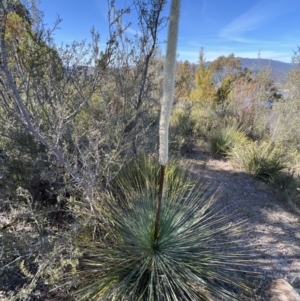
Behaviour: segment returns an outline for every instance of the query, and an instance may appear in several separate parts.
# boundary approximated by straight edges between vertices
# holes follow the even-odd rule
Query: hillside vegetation
[[[45,28],[34,1],[8,0],[0,4],[0,198],[0,299],[5,301],[24,300],[186,300],[258,300],[261,275],[274,276],[254,268],[257,252],[245,241],[244,228],[251,225],[247,217],[232,219],[229,211],[222,208],[216,185],[210,186],[206,179],[193,172],[200,160],[195,154],[222,162],[229,162],[240,174],[263,184],[266,189],[280,191],[281,205],[273,207],[291,211],[295,229],[300,229],[294,218],[300,207],[299,178],[300,166],[300,71],[296,68],[290,70],[284,83],[275,81],[267,68],[256,69],[242,68],[241,60],[233,54],[220,57],[206,65],[204,48],[200,49],[198,66],[189,62],[176,61],[174,101],[170,122],[168,143],[170,156],[170,162],[166,169],[160,216],[156,214],[156,200],[160,185],[158,154],[159,118],[163,88],[165,58],[159,46],[157,34],[169,21],[161,14],[167,1],[159,0],[144,1],[134,0],[139,20],[140,34],[133,37],[126,34],[127,26],[122,23],[122,16],[131,12],[129,8],[118,9],[113,1],[109,1],[110,8],[108,18],[111,38],[101,42],[99,33],[94,28],[91,32],[92,43],[78,41],[58,47],[53,41],[53,33],[59,25],[59,20],[52,30]],[[296,66],[300,63],[299,51],[293,58]],[[195,161],[186,169],[187,158],[194,157]],[[268,194],[268,206],[272,207],[271,198]],[[225,192],[235,194],[234,189]]]

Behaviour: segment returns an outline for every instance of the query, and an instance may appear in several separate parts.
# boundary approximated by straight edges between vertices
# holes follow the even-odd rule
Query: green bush
[[[247,172],[257,177],[262,179],[271,181],[287,168],[287,163],[285,159],[285,156],[280,146],[273,143],[269,143],[265,142],[259,143],[256,141],[249,140],[245,143],[240,145],[236,144],[229,153],[230,157],[243,169]]]
[[[209,108],[205,108],[201,106],[193,104],[184,103],[174,109],[172,113],[170,124],[170,150],[173,154],[179,151],[182,155],[187,152],[191,152],[193,148],[196,144],[199,139],[206,139],[209,135],[211,130],[215,129],[221,121],[221,119],[218,115],[213,109]]]
[[[103,199],[103,205],[107,210],[102,210],[106,216],[108,233],[103,240],[94,243],[82,241],[79,245],[83,253],[79,267],[79,287],[77,294],[81,300],[159,300],[163,301],[172,300],[176,301],[183,300],[241,300],[240,296],[246,287],[242,284],[238,274],[234,277],[232,272],[238,264],[243,264],[241,254],[236,252],[236,245],[241,227],[230,223],[227,218],[221,216],[222,211],[212,207],[215,200],[214,196],[209,197],[205,193],[206,186],[198,183],[191,185],[192,181],[178,169],[174,172],[169,171],[163,196],[158,238],[154,241],[154,223],[157,200],[156,190],[158,169],[156,171],[152,160],[148,160],[133,166],[133,171],[128,166],[122,175],[123,179],[118,180],[118,189],[117,198],[110,195]]]
[[[188,105],[183,107],[174,109],[171,116],[170,125],[170,140],[169,144],[170,152],[174,154],[178,153],[182,154],[192,151],[194,144],[195,140],[194,133],[194,129],[196,124],[196,120],[192,118],[191,113],[192,107]]]
[[[231,125],[224,127],[220,127],[212,130],[209,135],[209,139],[211,150],[214,154],[219,154],[223,156],[226,156],[234,146],[235,145],[242,145],[247,141],[247,137],[243,131],[238,128],[239,127],[232,125]]]

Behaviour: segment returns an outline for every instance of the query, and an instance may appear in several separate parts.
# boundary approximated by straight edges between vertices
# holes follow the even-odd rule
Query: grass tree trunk
[[[168,159],[168,137],[170,117],[173,103],[175,80],[176,54],[179,22],[180,4],[180,0],[172,0],[171,5],[169,25],[167,43],[167,47],[164,68],[163,91],[163,95],[161,103],[161,108],[159,130],[159,161],[161,169],[160,176],[160,180],[156,213],[154,232],[154,241],[157,240],[159,232],[159,223],[163,190],[165,169]]]

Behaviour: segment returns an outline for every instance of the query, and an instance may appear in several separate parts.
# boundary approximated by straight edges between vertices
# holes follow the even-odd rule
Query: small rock
[[[294,278],[291,283],[292,283],[294,288],[296,289],[300,289],[300,276],[298,276]]]
[[[286,280],[282,279],[278,279],[272,281],[267,288],[266,293],[269,298],[268,300],[271,301],[300,301],[300,296],[295,290]]]

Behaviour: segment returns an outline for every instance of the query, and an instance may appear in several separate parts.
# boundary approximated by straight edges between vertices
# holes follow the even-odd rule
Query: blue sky
[[[259,51],[261,58],[290,62],[294,51],[300,43],[300,0],[190,0],[182,0],[178,48],[179,60],[186,60],[197,63],[199,55],[199,50],[203,45],[206,60],[211,61],[222,55],[233,53],[237,56],[248,58],[257,58]],[[103,46],[108,36],[107,17],[107,0],[40,0],[40,9],[44,14],[44,21],[50,28],[58,15],[63,19],[59,30],[55,32],[55,40],[59,45],[62,41],[67,44],[75,40],[89,39],[91,26],[94,26],[100,33]],[[130,35],[139,30],[135,23],[136,17],[133,10],[132,15],[127,19],[133,22],[126,34]],[[131,0],[116,0],[116,7],[122,7],[131,3]],[[160,31],[159,40],[164,41],[166,37],[166,30]],[[169,0],[163,14],[168,15]]]

